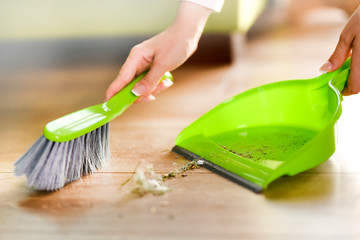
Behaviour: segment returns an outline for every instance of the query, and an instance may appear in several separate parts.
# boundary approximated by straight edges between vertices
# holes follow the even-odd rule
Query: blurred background
[[[172,23],[175,18],[178,0],[127,0],[81,0],[73,1],[69,0],[57,1],[35,0],[1,0],[0,7],[0,74],[8,72],[39,68],[67,67],[101,65],[112,65],[120,67],[132,46],[163,30]],[[197,53],[191,58],[190,62],[203,63],[229,63],[240,57],[246,41],[263,36],[269,32],[301,24],[310,26],[315,24],[330,25],[336,23],[343,24],[359,3],[356,0],[226,0],[222,12],[212,14],[207,25]]]

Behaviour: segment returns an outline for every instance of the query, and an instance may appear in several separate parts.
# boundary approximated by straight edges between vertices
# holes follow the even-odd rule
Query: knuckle
[[[352,94],[350,95],[358,94],[360,92],[360,88],[349,87],[348,89],[348,93]]]
[[[352,39],[351,35],[346,32],[342,32],[340,35],[339,39],[339,43],[346,45],[346,46],[351,45],[352,41]]]
[[[142,79],[141,84],[143,84],[148,91],[150,92],[154,90],[158,84],[160,80],[161,79],[156,76],[155,76],[149,72],[146,76]]]
[[[360,36],[360,26],[357,30],[357,31],[354,36],[354,38],[351,42],[351,44],[352,46],[356,44],[355,41],[357,41],[358,43]]]
[[[151,91],[154,87],[156,84],[156,82],[150,77],[152,76],[146,76],[141,80],[141,84],[149,91]]]
[[[135,46],[131,48],[130,53],[131,54],[136,54],[140,52],[141,50],[141,45],[137,44],[139,45],[135,45]]]
[[[154,66],[155,64],[157,68],[162,70],[166,71],[167,68],[168,70],[168,63],[170,62],[164,59],[155,59],[154,62]]]
[[[337,51],[335,51],[330,57],[330,61],[333,63],[339,63],[343,62],[345,58]]]
[[[122,77],[124,73],[124,69],[122,69],[124,68],[120,69],[115,80],[116,83],[123,81]]]
[[[193,54],[198,48],[198,42],[193,42],[189,44],[187,49],[186,50],[186,55],[189,56]]]

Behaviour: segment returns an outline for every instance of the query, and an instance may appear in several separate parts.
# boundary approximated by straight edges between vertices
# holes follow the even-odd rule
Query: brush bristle
[[[42,135],[23,156],[15,162],[15,175],[20,176],[25,174],[27,178],[27,185],[39,190],[53,191],[61,188],[66,184],[76,180],[85,175],[93,173],[103,166],[105,162],[109,159],[109,123],[108,123],[84,135],[70,141],[64,142],[54,142],[47,139]]]

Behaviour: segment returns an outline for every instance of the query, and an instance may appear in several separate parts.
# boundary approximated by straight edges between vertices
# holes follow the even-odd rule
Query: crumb
[[[165,154],[170,152],[172,150],[166,149],[164,150],[163,150],[159,153],[161,154]]]
[[[133,177],[130,177],[124,181],[121,185],[121,187],[122,187],[128,183],[131,179]]]
[[[202,160],[198,159],[196,159],[187,163],[182,167],[175,172],[173,172],[173,171],[166,174],[163,174],[161,178],[164,181],[168,179],[173,178],[181,174],[186,171],[195,169],[200,168],[200,167],[203,163]],[[188,175],[184,174],[183,174],[184,176],[180,175],[183,177]]]
[[[171,178],[176,177],[176,174],[174,172],[170,172],[166,174],[164,174],[161,176],[161,180],[163,180]]]

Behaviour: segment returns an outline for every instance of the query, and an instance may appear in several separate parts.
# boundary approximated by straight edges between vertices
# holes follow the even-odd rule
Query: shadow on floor
[[[328,161],[315,168],[305,172],[299,174],[294,176],[284,176],[278,179],[269,185],[268,189],[264,191],[264,195],[268,200],[273,201],[294,203],[305,202],[314,202],[314,200],[319,200],[327,199],[333,193],[335,186],[337,175],[332,173],[333,166],[331,161]],[[326,165],[326,172],[318,171]]]

